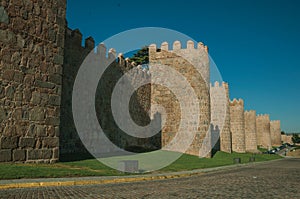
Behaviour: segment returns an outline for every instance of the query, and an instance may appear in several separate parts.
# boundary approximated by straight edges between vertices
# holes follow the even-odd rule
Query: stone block
[[[61,123],[60,122],[59,118],[49,117],[46,118],[46,124],[48,125],[52,125],[57,126]]]
[[[62,65],[63,63],[63,56],[57,54],[55,55],[54,56],[53,63],[55,64]]]
[[[60,96],[56,95],[50,95],[49,102],[49,104],[55,106],[59,106],[61,101],[61,100]]]
[[[41,137],[46,137],[47,136],[45,126],[41,125],[35,125],[35,127],[34,132],[36,136]]]
[[[49,81],[55,84],[60,85],[61,85],[62,81],[62,76],[58,74],[51,74],[53,75],[49,75]]]
[[[18,144],[18,137],[3,137],[2,136],[0,145],[1,149],[12,149],[17,148]]]
[[[54,137],[47,137],[43,139],[43,147],[46,148],[50,148],[59,147],[59,138],[56,137],[52,138]]]
[[[59,159],[59,148],[57,147],[58,148],[54,148],[53,151],[53,159]]]
[[[12,160],[11,150],[0,150],[0,162],[8,162]]]
[[[12,81],[14,77],[15,71],[13,70],[5,70],[3,73],[2,78],[9,81]]]
[[[13,161],[16,162],[21,161],[25,161],[26,159],[26,151],[24,150],[14,150],[13,153]]]
[[[5,88],[5,94],[7,98],[12,100],[14,96],[15,90],[16,89],[12,86],[9,86]]]
[[[6,112],[1,106],[0,108],[0,123],[7,118],[6,113]]]
[[[2,23],[9,24],[9,18],[7,13],[4,8],[5,7],[0,6],[0,22]]]
[[[31,103],[35,105],[36,105],[40,104],[41,100],[41,96],[40,93],[37,92],[33,92],[32,94]]]
[[[23,148],[34,148],[35,144],[35,138],[27,137],[24,137],[20,138],[20,147]]]
[[[40,88],[44,88],[53,89],[55,86],[56,85],[50,82],[46,82],[38,80],[35,81],[35,86],[39,87]]]
[[[34,160],[47,159],[51,159],[52,157],[52,150],[50,149],[31,149],[33,150],[28,150],[27,153],[27,159],[30,160]]]
[[[38,107],[34,107],[34,108],[30,110],[29,115],[29,119],[33,121],[43,121],[45,118],[45,113],[44,108]]]

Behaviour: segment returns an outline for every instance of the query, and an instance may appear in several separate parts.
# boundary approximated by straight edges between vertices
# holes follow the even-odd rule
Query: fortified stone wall
[[[274,121],[271,121],[270,124],[270,130],[271,140],[272,146],[277,146],[281,145],[281,134],[280,121],[278,120]]]
[[[252,110],[248,111],[245,111],[244,115],[245,121],[245,147],[247,152],[257,152],[257,145],[256,128],[256,111]]]
[[[64,37],[65,29],[66,1],[62,0],[41,1],[23,0],[2,0],[0,9],[1,13],[0,28],[0,69],[0,162],[16,161],[17,162],[43,162],[50,163],[57,161],[59,157],[59,138],[61,86],[63,58],[64,52]]]
[[[82,62],[88,54],[95,46],[93,38],[85,39],[85,47],[81,46],[82,40],[82,35],[79,30],[71,30],[66,28],[66,1],[51,0],[47,1],[25,0],[2,0],[0,7],[0,96],[0,162],[56,162],[59,157],[59,150],[62,154],[86,152],[75,129],[72,113],[72,89],[77,72]],[[200,110],[199,125],[196,130],[196,135],[187,153],[199,156],[210,156],[211,147],[209,143],[216,138],[217,133],[221,130],[220,141],[220,150],[228,152],[243,152],[255,146],[253,133],[254,125],[253,114],[244,113],[244,105],[242,100],[235,100],[229,104],[229,89],[225,82],[221,86],[216,84],[210,89],[210,74],[208,48],[202,43],[198,43],[196,49],[192,41],[187,41],[187,47],[183,49],[180,42],[176,41],[173,45],[173,49],[169,50],[168,43],[164,42],[158,50],[154,44],[149,47],[150,65],[163,64],[171,67],[185,77],[195,92],[200,104]],[[111,110],[111,94],[117,81],[130,69],[135,70],[135,76],[132,81],[132,85],[151,79],[151,74],[146,70],[124,58],[121,54],[117,57],[116,51],[112,49],[107,53],[105,45],[99,45],[93,55],[100,57],[102,61],[115,60],[109,66],[99,84],[96,95],[96,107],[98,119],[110,140],[120,147],[130,151],[141,151],[158,149],[170,143],[178,130],[181,117],[181,110],[188,108],[192,105],[185,103],[180,104],[174,93],[166,87],[154,84],[147,84],[138,89],[133,95],[129,104],[131,116],[136,123],[142,126],[147,125],[151,120],[148,113],[150,109],[152,117],[157,110],[150,104],[158,104],[164,107],[167,115],[167,119],[161,132],[152,137],[143,139],[129,136],[116,126]],[[280,121],[270,122],[269,116],[257,116],[256,121],[257,144],[264,147],[269,147],[273,144],[279,144]],[[283,142],[291,142],[291,136],[282,136]],[[225,115],[225,121],[223,125],[219,118]],[[190,96],[187,92],[184,101],[188,101]],[[212,124],[211,133],[208,129],[212,118]],[[185,124],[187,129],[192,125]]]
[[[219,146],[220,150],[225,152],[230,153],[232,152],[231,143],[230,122],[230,118],[229,97],[229,91],[228,84],[224,82],[220,85],[219,86],[219,82],[214,82],[214,86],[210,86],[211,111],[211,123],[216,129],[216,126],[219,130],[220,137],[219,138],[219,142],[213,140],[212,143],[216,143],[218,145],[219,143]],[[215,138],[217,136],[211,136]]]
[[[72,110],[72,92],[75,79],[81,65],[86,57],[90,53],[89,57],[93,57],[95,61],[99,61],[99,67],[103,67],[101,63],[106,63],[111,62],[99,82],[96,95],[96,109],[99,123],[109,139],[116,145],[129,151],[138,152],[159,149],[161,146],[161,138],[159,133],[154,136],[147,139],[135,138],[125,133],[116,125],[111,109],[111,95],[117,82],[125,73],[131,69],[134,71],[134,78],[129,80],[132,85],[148,80],[150,76],[149,72],[143,69],[127,59],[125,59],[121,53],[117,58],[115,49],[110,49],[108,53],[105,46],[101,44],[95,49],[94,39],[90,37],[85,40],[85,47],[81,46],[82,40],[82,34],[77,30],[72,30],[68,29],[66,33],[65,56],[64,60],[62,106],[61,121],[61,127],[60,146],[61,154],[80,153],[86,153],[87,151],[82,142],[75,127]],[[144,86],[139,88],[133,95],[130,100],[129,109],[132,119],[139,125],[144,126],[151,122],[148,113],[150,107],[151,87],[149,83]],[[102,152],[113,152],[109,149],[103,149]],[[121,98],[119,103],[122,103]]]
[[[272,144],[271,143],[270,124],[270,118],[268,114],[264,114],[266,115],[257,115],[256,120],[256,124],[257,142],[258,146],[265,148],[271,148]]]
[[[210,121],[210,107],[209,84],[209,60],[207,47],[200,43],[199,43],[196,49],[192,41],[187,41],[187,49],[182,49],[180,41],[175,41],[173,44],[173,49],[169,50],[168,42],[163,42],[159,51],[154,44],[149,47],[149,58],[150,66],[154,67],[158,64],[168,66],[174,69],[187,79],[196,95],[200,104],[200,110],[199,127],[196,129],[190,129],[191,132],[196,130],[196,134],[194,139],[187,152],[189,154],[200,156],[210,156],[210,149],[204,149],[203,141],[208,132]],[[167,115],[165,123],[162,130],[162,146],[164,147],[170,143],[178,131],[181,117],[181,112],[180,108],[185,110],[192,105],[182,102],[180,104],[174,93],[169,89],[161,85],[153,84],[151,92],[151,104],[158,104],[163,106]],[[161,71],[161,77],[159,77],[162,81],[169,82],[168,75]],[[190,95],[186,94],[185,97],[188,99],[182,100],[187,102]],[[200,72],[196,71],[196,67],[200,67]],[[187,129],[191,127],[191,125],[185,125]]]
[[[230,128],[232,136],[232,150],[235,152],[244,153],[246,148],[245,147],[245,130],[244,111],[244,102],[242,99],[236,100],[238,99],[234,99],[234,100],[230,102]]]

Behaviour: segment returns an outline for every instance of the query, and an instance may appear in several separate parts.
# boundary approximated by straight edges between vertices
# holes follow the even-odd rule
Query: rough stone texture
[[[209,80],[209,63],[207,47],[200,43],[199,43],[196,49],[192,41],[187,41],[187,49],[182,49],[180,42],[176,41],[173,45],[173,49],[169,51],[167,42],[162,43],[160,52],[156,49],[156,45],[150,45],[149,50],[149,56],[150,70],[157,65],[166,65],[179,72],[190,84],[198,99],[200,105],[200,109],[199,126],[194,129],[190,129],[192,125],[185,124],[184,128],[189,129],[189,132],[196,131],[194,139],[186,152],[186,153],[198,156],[202,156],[211,157],[210,153],[211,149],[209,136],[210,112]],[[172,147],[172,141],[178,132],[181,118],[181,110],[188,108],[189,104],[186,103],[191,96],[187,94],[185,95],[186,99],[181,102],[179,102],[174,93],[168,88],[157,84],[153,84],[151,90],[151,104],[157,104],[163,106],[166,114],[166,120],[162,130],[162,147],[167,149]],[[164,83],[170,82],[169,75],[162,71],[161,70],[159,78],[153,81],[164,81]],[[180,149],[175,149],[181,152],[181,146],[174,146]],[[198,73],[196,69],[197,66],[201,69]],[[181,143],[183,148],[188,143]],[[152,114],[158,110],[152,109]],[[199,113],[188,113],[196,115]]]
[[[257,142],[258,146],[269,149],[270,148],[272,147],[271,141],[270,126],[270,118],[268,114],[264,114],[266,115],[257,115],[256,120],[256,124]]]
[[[243,153],[246,151],[245,144],[245,130],[244,111],[244,103],[242,99],[236,100],[235,98],[234,100],[230,102],[230,126],[232,137],[232,150],[235,152]]]
[[[48,160],[52,159],[52,150],[48,149],[35,149],[31,150],[27,150],[28,161],[29,160]]]
[[[26,160],[26,150],[14,150],[13,153],[13,161],[16,162],[22,162]]]
[[[247,152],[258,152],[257,147],[256,127],[256,111],[252,110],[248,111],[245,111],[244,115],[245,123],[245,147]]]
[[[20,140],[19,147],[24,148],[34,148],[35,146],[36,139],[33,137],[24,137],[20,138]]]
[[[12,156],[11,151],[10,149],[5,149],[3,150],[4,149],[0,150],[0,162],[8,162],[12,160]]]
[[[271,140],[272,146],[277,146],[281,145],[281,134],[280,121],[278,120],[276,121],[271,121],[270,124],[270,128]]]
[[[5,7],[0,6],[0,22],[3,23],[8,24],[9,22],[9,18],[5,9],[3,8]]]
[[[228,84],[224,82],[223,82],[221,86],[218,81],[213,84],[215,85],[210,87],[211,110],[211,123],[214,127],[218,127],[218,128],[220,132],[220,140],[219,142],[220,146],[220,150],[229,153],[233,152],[232,151],[231,141],[230,122],[230,117],[229,96],[229,91]],[[214,139],[213,143],[217,143]]]
[[[10,153],[6,149],[11,151],[13,158],[1,158],[7,161],[15,161],[32,162],[32,156],[23,156],[24,150],[28,150],[39,146],[35,144],[39,136],[47,136],[41,128],[35,129],[35,126],[45,126],[45,128],[55,127],[59,126],[59,122],[52,122],[46,123],[47,118],[55,118],[59,121],[60,114],[58,110],[55,115],[51,114],[60,106],[61,84],[58,79],[62,74],[62,64],[64,44],[66,5],[66,0],[37,1],[29,0],[2,0],[0,6],[0,69],[0,129],[1,145],[0,154],[6,154]],[[51,161],[51,156],[41,156],[38,158]],[[50,145],[45,150],[52,151],[52,147],[59,147]]]
[[[0,144],[0,149],[12,149],[17,147],[18,141],[18,137],[1,137]]]

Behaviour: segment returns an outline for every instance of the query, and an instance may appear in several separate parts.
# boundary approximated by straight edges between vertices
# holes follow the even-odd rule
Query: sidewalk
[[[105,184],[120,183],[135,182],[155,180],[170,179],[200,175],[204,173],[221,170],[232,169],[239,167],[246,167],[259,164],[264,164],[275,161],[279,161],[283,159],[278,159],[274,160],[261,162],[256,162],[243,164],[239,164],[210,168],[193,170],[189,171],[174,172],[162,173],[157,173],[137,175],[123,176],[110,176],[86,177],[64,178],[50,178],[28,179],[4,180],[0,180],[0,189],[27,188],[41,187],[62,186],[88,185]]]

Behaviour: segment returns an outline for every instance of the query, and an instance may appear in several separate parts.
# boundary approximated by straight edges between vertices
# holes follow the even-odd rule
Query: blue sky
[[[255,109],[259,114],[268,113],[272,120],[281,120],[283,130],[287,132],[300,132],[300,84],[298,76],[300,75],[300,1],[294,0],[216,0],[206,1],[198,0],[187,0],[183,1],[175,0],[169,1],[153,0],[149,1],[133,0],[124,1],[120,0],[104,1],[93,0],[79,1],[68,0],[67,17],[69,27],[73,29],[79,28],[85,37],[92,36],[97,44],[110,37],[120,32],[135,28],[146,27],[160,27],[172,29],[188,35],[197,41],[201,41],[208,45],[210,55],[214,60],[224,80],[230,84],[230,98],[244,98],[246,110]]]

